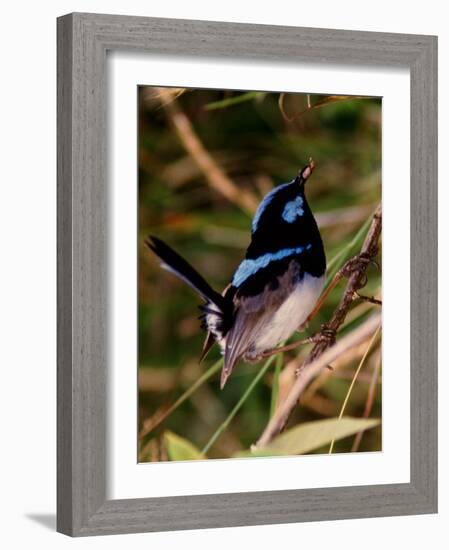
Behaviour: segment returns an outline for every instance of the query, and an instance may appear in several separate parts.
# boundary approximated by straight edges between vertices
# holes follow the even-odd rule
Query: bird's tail
[[[206,281],[190,264],[168,245],[161,240],[153,236],[149,236],[144,243],[162,260],[162,267],[171,272],[181,279],[200,295],[207,303],[211,303],[215,306],[214,310],[218,309],[219,313],[225,314],[225,301],[222,295],[212,289]]]

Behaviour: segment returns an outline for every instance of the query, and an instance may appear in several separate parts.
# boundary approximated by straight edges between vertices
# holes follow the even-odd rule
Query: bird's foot
[[[312,361],[316,357],[319,350],[323,351],[329,347],[335,344],[336,338],[336,330],[328,325],[323,323],[319,332],[312,336],[310,339],[314,344],[319,345],[312,349],[310,357]],[[297,378],[300,374],[306,363],[305,363],[295,369],[295,375]],[[330,365],[325,366],[330,370],[334,368]]]
[[[364,287],[367,283],[367,276],[365,272],[368,265],[372,264],[379,269],[381,269],[377,261],[373,259],[371,254],[363,252],[349,259],[342,267],[339,271],[340,278],[343,277],[348,278],[357,273],[363,273],[363,276],[358,285],[358,289]]]
[[[311,342],[315,343],[315,344],[319,343],[323,343],[329,346],[333,345],[336,340],[336,330],[330,327],[326,324],[323,324],[319,332],[314,335],[310,338]]]
[[[243,360],[248,363],[256,363],[267,357],[266,352],[264,352],[253,350],[247,350],[243,356]],[[275,352],[275,349],[271,351]],[[273,354],[275,353],[271,353],[271,355]]]

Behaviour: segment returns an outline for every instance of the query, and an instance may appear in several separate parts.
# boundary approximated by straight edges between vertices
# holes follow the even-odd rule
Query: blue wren
[[[277,186],[265,196],[258,208],[252,222],[251,241],[245,257],[236,270],[231,281],[222,294],[216,292],[194,268],[165,243],[156,237],[149,237],[145,243],[162,261],[162,266],[172,272],[193,288],[206,301],[202,308],[202,326],[207,332],[202,355],[202,359],[216,341],[225,357],[221,377],[222,389],[236,364],[241,359],[247,362],[257,362],[266,354],[288,338],[306,322],[322,291],[326,266],[326,260],[320,232],[305,196],[305,183],[315,167],[312,159],[291,182]]]

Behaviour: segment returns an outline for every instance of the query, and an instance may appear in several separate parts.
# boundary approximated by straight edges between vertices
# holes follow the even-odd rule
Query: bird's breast
[[[290,293],[275,312],[270,312],[263,330],[258,334],[253,348],[255,353],[257,353],[273,349],[279,344],[290,337],[305,322],[312,311],[321,293],[323,287],[325,276],[314,277],[306,273],[295,286]]]

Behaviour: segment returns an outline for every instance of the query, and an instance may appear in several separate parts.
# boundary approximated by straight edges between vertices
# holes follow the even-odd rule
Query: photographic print
[[[138,462],[152,462],[382,451],[381,330],[381,166],[382,98],[255,91],[216,90],[139,86],[138,166],[139,173],[138,274],[138,389],[139,394]]]
[[[435,513],[438,501],[437,442],[437,101],[437,38],[433,36],[74,13],[58,18],[58,331],[57,530],[71,536],[101,535]],[[392,307],[382,314],[383,296]]]

